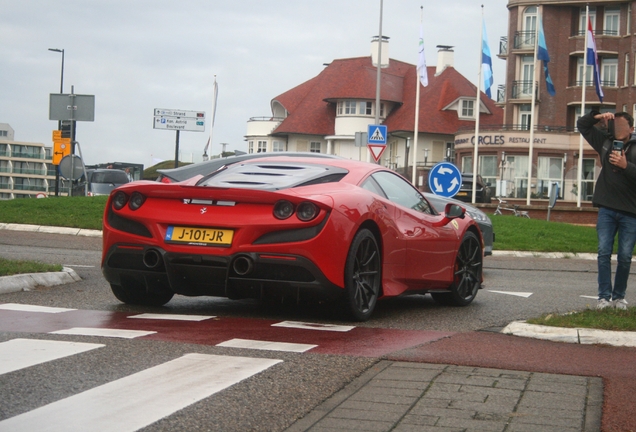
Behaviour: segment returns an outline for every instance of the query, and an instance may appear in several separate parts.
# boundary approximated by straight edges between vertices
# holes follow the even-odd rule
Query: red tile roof
[[[336,101],[346,99],[375,100],[376,82],[376,70],[371,63],[371,56],[334,60],[319,75],[276,97],[272,102],[277,101],[288,111],[289,115],[273,132],[273,134],[288,134],[331,135],[335,134]],[[461,128],[474,127],[474,121],[459,120],[457,110],[443,110],[460,97],[475,98],[477,88],[452,67],[448,67],[439,75],[435,77],[435,67],[427,67],[429,86],[420,88],[419,132],[435,134],[454,134]],[[391,59],[388,67],[382,69],[381,80],[381,100],[397,104],[384,122],[388,128],[389,133],[400,131],[414,131],[416,87],[416,66]],[[481,100],[491,114],[481,113],[480,125],[499,125],[503,123],[503,110],[482,92]]]

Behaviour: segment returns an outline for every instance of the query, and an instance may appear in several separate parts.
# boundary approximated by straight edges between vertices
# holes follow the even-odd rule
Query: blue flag
[[[549,74],[548,65],[550,59],[546,43],[541,18],[538,21],[538,44],[537,59],[538,59],[543,61],[546,83],[547,88],[548,92],[551,96],[555,96],[555,88],[551,78]]]
[[[486,32],[485,21],[483,21],[482,40],[482,57],[481,61],[483,82],[484,87],[484,91],[489,98],[492,98],[491,93],[491,88],[494,82],[493,77],[492,66],[492,62],[491,55],[487,40],[487,36]]]

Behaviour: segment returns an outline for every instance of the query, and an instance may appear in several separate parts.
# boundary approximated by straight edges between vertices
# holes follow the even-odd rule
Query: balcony
[[[505,85],[499,85],[497,89],[497,103],[503,104],[506,100],[505,95]]]
[[[501,57],[504,57],[508,55],[508,42],[507,37],[502,37],[500,38],[499,49],[499,54],[497,54]]]
[[[278,117],[253,117],[249,119],[247,126],[247,132],[246,136],[267,136],[285,119]]]
[[[511,99],[532,99],[532,89],[533,81],[513,81]],[[538,83],[535,87],[535,93],[539,92],[538,91]]]
[[[42,185],[34,185],[18,184],[14,184],[13,190],[17,190],[38,191],[46,191],[46,186]]]
[[[44,158],[41,153],[33,154],[35,153],[19,152],[13,152],[12,157],[17,158],[21,158],[40,159],[44,159]]]
[[[536,35],[536,31],[519,31],[515,33],[513,49],[533,49],[535,44]]]
[[[42,169],[24,168],[14,168],[13,173],[18,174],[40,175],[44,176],[45,174],[46,176],[46,171]]]

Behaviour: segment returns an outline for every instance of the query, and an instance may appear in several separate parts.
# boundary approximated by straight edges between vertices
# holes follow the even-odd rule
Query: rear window
[[[121,171],[106,171],[102,172],[94,172],[91,177],[91,183],[110,183],[121,184],[128,183],[128,178],[125,172]]]

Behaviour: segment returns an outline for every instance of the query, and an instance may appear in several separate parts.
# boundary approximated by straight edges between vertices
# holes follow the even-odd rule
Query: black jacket
[[[586,140],[599,154],[602,168],[597,181],[593,196],[593,204],[597,207],[601,206],[629,214],[636,217],[636,135],[632,134],[630,138],[624,145],[625,152],[628,163],[626,169],[620,169],[608,161],[614,138],[606,132],[594,126],[599,121],[593,118],[600,112],[593,111],[578,119],[577,124],[578,129]]]

